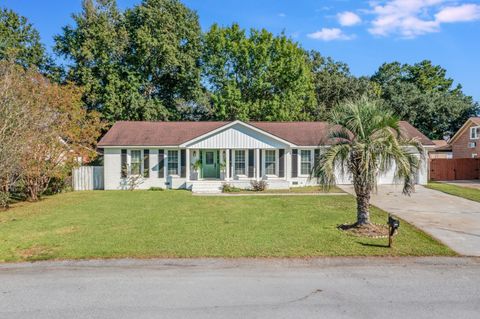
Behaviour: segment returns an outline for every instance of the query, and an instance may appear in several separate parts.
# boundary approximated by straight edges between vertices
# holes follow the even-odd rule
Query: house
[[[452,156],[454,159],[459,158],[475,158],[479,157],[480,153],[480,117],[472,117],[467,120],[451,139],[448,142],[452,149]]]
[[[97,146],[104,151],[104,189],[127,189],[129,177],[140,177],[139,189],[148,189],[152,187],[173,188],[186,188],[195,191],[218,191],[222,184],[226,182],[236,187],[249,188],[251,180],[266,180],[269,188],[288,188],[294,186],[314,185],[317,181],[309,178],[310,172],[320,154],[328,145],[329,124],[325,122],[252,122],[246,123],[241,121],[221,122],[148,122],[122,121],[114,124]],[[401,128],[406,137],[418,138],[425,147],[433,149],[434,143],[407,122],[401,122]],[[424,159],[416,180],[420,184],[427,184],[428,161]],[[393,169],[379,177],[379,183],[390,184],[395,182]],[[347,184],[351,182],[348,175],[342,176],[339,169],[337,176],[337,184]]]
[[[453,157],[452,150],[452,146],[445,140],[432,140],[432,141],[435,145],[434,150],[430,152],[429,153],[429,158],[432,159],[450,159]]]

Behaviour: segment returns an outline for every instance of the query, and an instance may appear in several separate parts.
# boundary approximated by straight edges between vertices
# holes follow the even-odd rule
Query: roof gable
[[[260,148],[264,149],[273,148],[283,148],[287,146],[294,146],[293,144],[280,138],[241,121],[235,121],[217,129],[211,132],[207,133],[192,140],[182,144],[181,147],[201,148],[222,148],[245,149]]]
[[[480,126],[480,117],[472,117],[468,119],[454,135],[448,142],[450,144],[454,143],[454,141],[458,139],[458,137],[462,135],[465,130],[470,127],[470,125]]]

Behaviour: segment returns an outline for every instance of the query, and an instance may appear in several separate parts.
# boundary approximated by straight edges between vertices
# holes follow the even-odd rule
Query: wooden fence
[[[99,190],[104,189],[104,179],[103,166],[83,166],[73,169],[72,174],[72,186],[74,191],[91,190]]]
[[[435,181],[460,180],[466,180],[479,179],[480,159],[476,158],[463,158],[459,159],[431,159],[430,164],[430,180]]]

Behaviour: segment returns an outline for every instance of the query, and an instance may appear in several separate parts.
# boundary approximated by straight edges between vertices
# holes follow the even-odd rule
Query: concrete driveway
[[[447,245],[460,254],[470,256],[480,256],[480,203],[479,203],[419,186],[416,187],[416,192],[409,197],[402,195],[400,186],[386,185],[380,185],[376,194],[373,194],[371,203],[378,207],[399,217],[418,227],[436,238]],[[349,193],[353,193],[353,186],[343,186],[342,188]]]
[[[433,318],[477,319],[480,312],[480,258],[320,258],[316,259],[213,259],[125,260],[58,262],[0,265],[0,318],[17,319],[33,318],[38,319],[90,318],[115,319],[156,319],[160,318],[187,319],[296,318],[376,319]]]

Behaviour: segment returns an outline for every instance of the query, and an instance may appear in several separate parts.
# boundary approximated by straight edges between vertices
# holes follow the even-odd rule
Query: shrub
[[[164,189],[160,187],[150,187],[149,190],[152,191],[163,191]]]
[[[225,184],[222,184],[222,192],[225,193],[240,192],[241,190],[242,189],[233,186],[233,185],[227,183],[223,183]]]
[[[258,181],[253,180],[249,183],[251,184],[251,189],[254,191],[262,191],[266,190],[268,185],[266,181],[262,180]]]
[[[8,208],[10,200],[10,194],[8,192],[0,191],[0,208]]]

